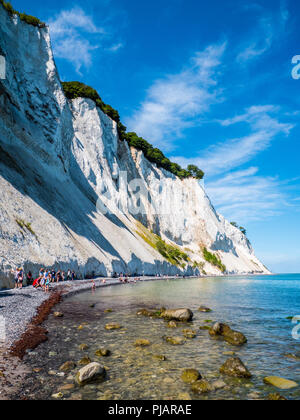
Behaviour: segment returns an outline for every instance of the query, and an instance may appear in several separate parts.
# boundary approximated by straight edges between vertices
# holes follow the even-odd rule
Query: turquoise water
[[[300,333],[293,338],[292,332],[295,325],[287,317],[300,316],[300,275],[278,275],[274,276],[249,276],[167,280],[101,288],[94,293],[86,292],[69,298],[58,307],[65,315],[62,321],[51,316],[45,325],[49,332],[49,341],[43,344],[34,352],[26,357],[25,361],[32,367],[42,369],[35,379],[42,383],[43,397],[48,398],[62,386],[71,382],[76,369],[67,377],[58,376],[59,366],[68,359],[77,362],[86,354],[94,361],[100,361],[93,355],[100,346],[111,350],[112,356],[100,360],[108,369],[108,380],[102,384],[73,389],[64,393],[64,398],[87,399],[177,399],[184,393],[195,399],[240,399],[265,398],[278,390],[263,383],[264,376],[280,376],[300,383],[300,360],[289,359],[286,354],[300,354]],[[182,328],[170,329],[164,321],[136,316],[136,309],[170,307],[187,307],[194,311],[194,319],[190,327],[197,333],[197,337],[189,340],[182,346],[172,346],[163,340],[162,336],[182,336]],[[227,384],[222,390],[201,396],[194,396],[189,387],[180,380],[183,368],[196,368],[210,381],[221,379]],[[240,348],[233,347],[222,341],[211,340],[207,331],[198,329],[204,325],[209,325],[208,320],[228,323],[233,328],[247,335],[248,343]],[[219,368],[226,360],[230,351],[234,351],[244,362],[254,376],[250,381],[227,378],[219,374]],[[142,350],[135,349],[134,341],[139,338],[150,339],[152,345]],[[300,389],[279,392],[288,398],[300,400]],[[106,331],[104,325],[112,322],[118,322],[124,328],[117,331]],[[196,311],[201,304],[211,308],[213,312],[206,314]],[[84,355],[77,349],[80,343],[88,344],[89,348]],[[153,354],[164,354],[167,361],[154,361]],[[30,390],[31,378],[25,386]],[[109,307],[114,312],[104,313]],[[90,308],[91,303],[95,304],[95,308]],[[78,325],[84,325],[79,331]]]

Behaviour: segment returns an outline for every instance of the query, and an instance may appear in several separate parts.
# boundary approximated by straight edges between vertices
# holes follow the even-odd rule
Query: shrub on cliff
[[[133,132],[126,133],[126,127],[121,123],[119,113],[109,105],[105,104],[96,90],[91,87],[80,82],[72,81],[74,82],[62,82],[62,86],[64,90],[67,99],[86,98],[93,100],[100,109],[113,120],[117,123],[117,127],[120,140],[126,140],[130,147],[134,147],[138,150],[142,150],[145,156],[150,162],[156,164],[158,168],[162,168],[172,173],[181,179],[193,177],[197,179],[203,179],[204,173],[199,168],[194,165],[190,165],[190,169],[184,169],[179,165],[170,161],[163,153],[162,151],[154,147],[144,139]]]
[[[2,4],[2,5],[11,16],[16,15],[18,15],[22,21],[26,22],[26,23],[37,27],[42,28],[46,26],[46,24],[42,22],[37,18],[33,16],[28,15],[24,13],[20,13],[14,9],[10,2],[5,2],[4,0],[0,0],[0,4]]]
[[[211,253],[206,249],[208,248],[203,248],[203,256],[206,261],[215,266],[223,273],[226,271],[226,267],[216,255]]]

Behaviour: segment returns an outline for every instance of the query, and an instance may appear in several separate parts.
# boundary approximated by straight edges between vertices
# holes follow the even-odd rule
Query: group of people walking
[[[75,272],[70,270],[70,269],[66,272],[59,270],[56,272],[53,268],[52,270],[41,268],[39,272],[39,277],[34,280],[30,270],[26,275],[22,268],[19,268],[12,272],[14,273],[15,288],[22,288],[25,277],[26,277],[27,285],[32,285],[35,289],[41,288],[48,293],[50,284],[56,282],[75,280],[76,276]]]

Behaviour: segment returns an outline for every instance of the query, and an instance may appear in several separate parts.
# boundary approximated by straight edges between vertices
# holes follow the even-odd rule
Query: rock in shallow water
[[[136,340],[134,345],[137,347],[146,347],[151,345],[149,344],[151,344],[149,340],[145,339],[140,339]]]
[[[198,310],[199,312],[208,313],[212,312],[213,311],[209,308],[205,306],[200,306]]]
[[[161,317],[166,319],[184,322],[188,322],[192,320],[193,318],[193,312],[189,309],[186,308],[182,309],[170,309],[162,311],[161,316]]]
[[[165,341],[170,344],[175,345],[183,345],[185,343],[185,339],[181,337],[164,337]]]
[[[95,353],[95,356],[100,357],[106,357],[110,356],[111,353],[110,350],[103,348],[98,349]]]
[[[189,384],[192,384],[201,379],[202,379],[200,372],[195,369],[188,369],[184,370],[181,376],[182,381]]]
[[[227,375],[232,377],[245,378],[250,378],[253,376],[252,375],[241,360],[241,359],[237,358],[229,358],[220,369],[220,372]]]
[[[268,396],[268,400],[275,401],[280,401],[284,400],[286,401],[287,399],[279,394],[280,393],[275,393],[273,394],[269,394]]]
[[[264,378],[264,382],[267,384],[271,385],[280,389],[287,390],[285,389],[290,389],[298,387],[298,385],[296,382],[282,378],[274,376],[270,376],[272,377],[268,377]]]
[[[232,330],[227,324],[223,324],[218,322],[213,325],[209,331],[210,336],[212,337],[216,337],[220,336],[224,338],[224,340],[230,344],[237,346],[240,346],[246,343],[247,343],[247,339],[244,334],[240,332]]]
[[[93,362],[84,367],[77,373],[76,378],[76,382],[81,386],[82,386],[88,383],[95,382],[102,382],[106,376],[106,372],[104,368],[99,363]]]
[[[212,388],[208,381],[201,379],[201,380],[196,382],[192,385],[191,390],[196,394],[200,394],[207,393],[213,390],[212,389]]]
[[[120,325],[117,323],[108,323],[110,324],[106,324],[105,327],[106,330],[117,330],[122,328],[121,325]]]
[[[76,363],[72,361],[68,361],[66,362],[62,365],[61,365],[59,369],[61,372],[65,372],[66,373],[71,371],[76,368]]]

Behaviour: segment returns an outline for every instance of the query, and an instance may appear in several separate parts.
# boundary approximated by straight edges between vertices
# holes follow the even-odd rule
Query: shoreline
[[[85,279],[52,284],[50,292],[46,294],[41,290],[37,290],[30,286],[25,287],[22,289],[12,289],[0,291],[0,314],[3,315],[3,308],[7,309],[6,314],[8,321],[12,319],[21,320],[21,325],[13,322],[9,324],[5,342],[0,342],[0,372],[4,373],[0,377],[0,400],[10,399],[11,396],[16,394],[17,390],[23,379],[28,373],[26,366],[22,363],[22,359],[28,349],[33,350],[40,344],[47,339],[47,332],[42,326],[43,322],[47,319],[55,306],[62,300],[73,295],[91,290],[92,280]],[[184,278],[174,276],[148,277],[141,277],[137,283],[133,283],[133,277],[131,282],[127,283],[123,283],[114,278],[100,278],[94,279],[96,288],[122,285],[127,284],[135,284],[146,281],[174,280]],[[218,277],[222,278],[227,277],[231,277],[231,275],[226,276],[222,275],[218,276],[204,275],[206,276],[186,276],[185,279]],[[6,302],[2,299],[6,299],[9,308],[1,305]]]

